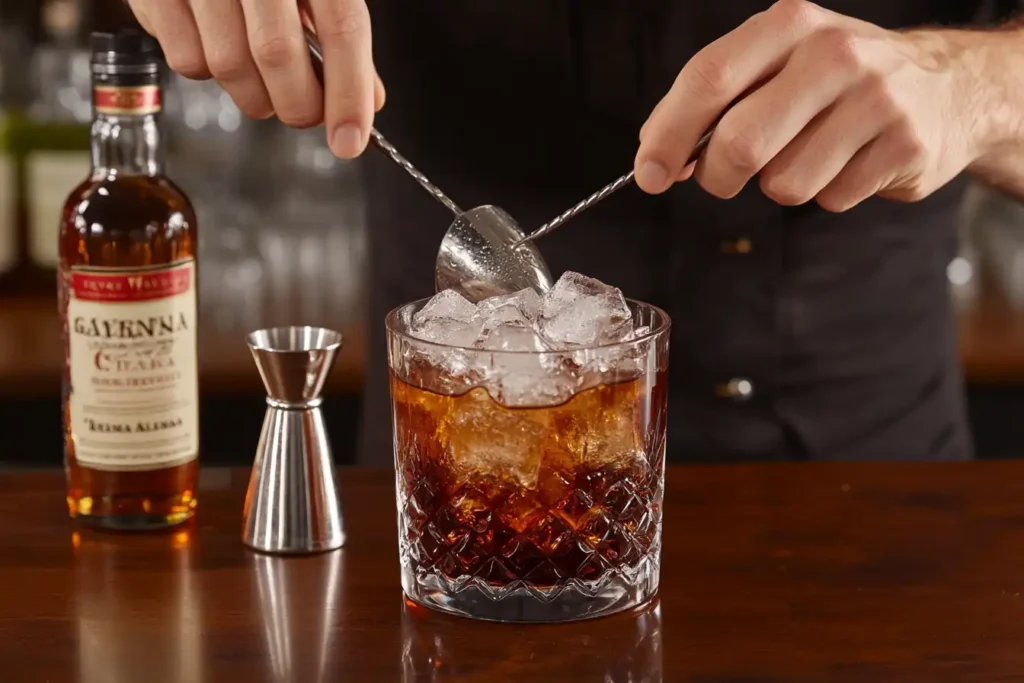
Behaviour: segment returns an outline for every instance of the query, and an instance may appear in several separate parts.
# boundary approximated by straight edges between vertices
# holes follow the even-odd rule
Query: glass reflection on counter
[[[513,625],[476,622],[467,628],[467,619],[437,613],[406,599],[402,608],[402,683],[430,683],[516,681],[549,680],[553,671],[564,672],[574,680],[599,681],[603,683],[660,683],[664,680],[661,606],[658,600],[627,613],[568,625]]]
[[[175,683],[204,683],[201,605],[197,595],[191,525],[170,533],[150,536],[104,535],[78,530],[71,537],[74,566],[75,615],[78,645],[78,683],[136,683],[140,681]]]
[[[342,607],[343,550],[309,557],[286,557],[254,554],[251,559],[256,577],[256,591],[268,662],[267,670],[275,683],[320,683],[326,680],[335,680],[337,673],[332,657],[335,647],[329,647],[331,638],[339,635],[332,628]]]

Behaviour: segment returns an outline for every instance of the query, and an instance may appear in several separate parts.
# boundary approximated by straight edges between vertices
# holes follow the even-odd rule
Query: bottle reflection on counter
[[[133,683],[137,681],[160,681],[168,683],[202,683],[204,679],[203,630],[198,572],[194,566],[193,529],[187,524],[168,534],[139,537],[102,534],[87,530],[73,533],[71,539],[74,570],[73,595],[77,648],[78,683]],[[142,568],[159,565],[161,571],[147,571]]]

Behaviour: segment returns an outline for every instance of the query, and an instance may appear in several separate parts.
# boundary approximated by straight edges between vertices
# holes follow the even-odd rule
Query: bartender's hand
[[[385,94],[372,60],[370,17],[364,0],[302,0],[323,48],[326,98],[315,76],[303,35],[299,0],[128,0],[142,27],[160,42],[172,70],[192,79],[216,78],[244,114],[261,119],[275,114],[283,123],[296,127],[311,127],[324,122],[332,152],[343,158],[354,158],[366,148],[374,113],[383,106]]]
[[[977,158],[986,144],[983,105],[972,83],[971,67],[959,58],[958,33],[937,31],[894,32],[832,12],[804,0],[782,0],[699,52],[685,67],[639,133],[641,142],[635,163],[637,185],[649,193],[659,193],[692,175],[712,196],[731,198],[756,174],[763,192],[782,205],[798,205],[814,199],[826,210],[843,211],[876,194],[903,201],[921,200],[957,175]],[[702,158],[692,167],[685,162],[699,137],[735,98],[762,82],[723,116]]]

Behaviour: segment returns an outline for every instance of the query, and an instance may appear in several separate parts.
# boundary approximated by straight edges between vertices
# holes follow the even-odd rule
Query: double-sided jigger
[[[242,540],[249,547],[265,553],[296,554],[322,552],[340,548],[345,541],[342,513],[333,473],[332,455],[320,408],[322,389],[342,345],[342,335],[336,331],[315,327],[280,327],[252,332],[247,341],[267,392],[267,408],[245,501]]]

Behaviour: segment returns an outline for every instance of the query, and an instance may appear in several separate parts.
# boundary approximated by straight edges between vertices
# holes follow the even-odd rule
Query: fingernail
[[[349,124],[345,124],[336,129],[333,134],[331,145],[334,152],[339,155],[349,157],[355,156],[361,151],[362,139],[362,133],[359,127]]]
[[[646,161],[640,167],[636,179],[639,185],[652,191],[660,192],[667,188],[669,181],[669,175],[665,167],[654,161]]]

